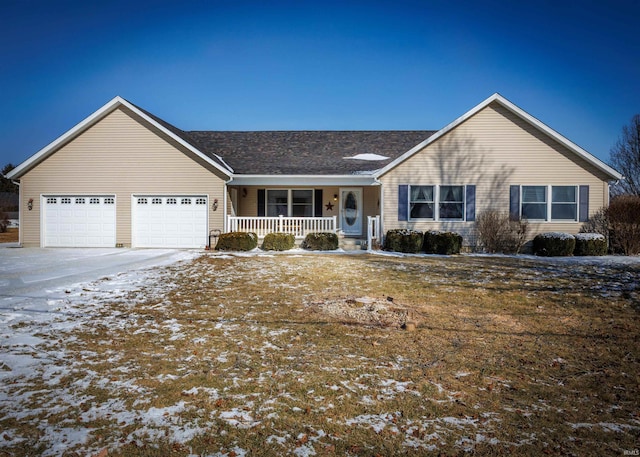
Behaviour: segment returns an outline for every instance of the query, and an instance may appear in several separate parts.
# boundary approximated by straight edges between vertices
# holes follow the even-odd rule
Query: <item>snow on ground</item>
[[[29,379],[40,377],[55,390],[55,396],[68,395],[62,402],[72,405],[82,401],[60,386],[61,379],[74,367],[64,350],[57,350],[45,336],[60,335],[82,325],[90,325],[96,311],[106,301],[125,296],[129,292],[156,280],[157,267],[190,260],[201,254],[197,251],[172,250],[78,249],[17,249],[3,246],[0,250],[0,365],[0,412],[3,418],[12,417],[19,419],[37,411],[25,409],[32,397],[44,394],[28,390]],[[85,442],[92,430],[75,427],[48,427],[46,423],[39,427],[45,432],[45,440],[52,446],[42,455],[61,455],[66,450]],[[167,411],[157,411],[152,408],[142,417],[123,412],[119,413],[123,421],[142,420],[151,424],[164,420]],[[3,445],[10,446],[22,439],[13,436],[13,430],[3,430]],[[7,389],[23,383],[25,387],[19,394],[8,395]],[[195,432],[175,427],[176,436],[186,438]],[[85,413],[87,419],[99,412],[90,410]],[[114,403],[106,407],[118,410]]]
[[[69,355],[44,336],[68,334],[75,327],[93,325],[103,303],[124,297],[136,301],[127,293],[146,287],[149,294],[161,297],[172,286],[159,280],[158,270],[153,267],[188,261],[200,255],[199,251],[151,250],[53,250],[1,249],[0,258],[0,411],[2,418],[12,417],[17,420],[35,413],[33,409],[24,411],[33,396],[48,397],[51,405],[67,404],[78,405],[84,400],[76,394],[75,386],[62,386],[61,381],[75,366]],[[207,430],[209,423],[190,424],[176,421],[173,416],[192,407],[184,401],[167,408],[139,408],[132,411],[119,399],[84,411],[78,422],[91,421],[106,414],[116,418],[119,423],[139,422],[148,425],[123,438],[126,442],[153,438],[161,429],[163,434],[155,438],[168,438],[177,442],[186,442]],[[463,449],[473,449],[473,444],[492,440],[479,430],[480,419],[441,417],[413,425],[415,430],[436,429],[432,436],[417,441],[413,436],[411,428],[406,432],[406,447],[435,451],[437,446],[425,446],[425,442],[437,442],[447,428],[462,428],[475,432],[458,445]],[[51,445],[42,455],[56,456],[85,443],[93,431],[71,422],[67,427],[49,425],[44,421],[36,425],[45,435],[44,441]],[[546,265],[576,263],[598,266],[622,266],[640,263],[640,257],[561,258],[545,259]],[[381,431],[385,429],[397,432],[394,422],[398,411],[382,414],[361,415],[350,419],[347,425],[369,427]],[[246,410],[232,409],[220,412],[218,418],[240,427],[251,428],[259,422]],[[323,430],[314,430],[295,451],[296,455],[314,455],[312,443],[324,435]],[[397,393],[411,391],[411,384],[389,379],[382,381],[385,392],[391,397]],[[12,430],[4,430],[0,448],[20,443],[23,439]],[[29,391],[29,381],[37,377],[46,380],[47,385],[55,388],[48,392]],[[223,259],[238,256],[269,256],[274,254],[257,250],[250,253],[236,254],[211,254]],[[363,404],[374,400],[363,391],[363,385],[341,385],[345,389],[362,394]],[[177,322],[164,322],[176,339],[186,337]],[[598,424],[576,423],[573,428],[600,427],[615,432],[617,424]],[[143,388],[135,384],[119,383],[117,389],[143,393]],[[185,397],[206,393],[215,400],[219,393],[196,389],[184,392]],[[235,455],[246,455],[242,448],[234,448]],[[95,381],[92,373],[87,373],[86,383]],[[284,438],[273,435],[267,439],[277,442]],[[491,423],[493,419],[489,417],[482,419],[483,425]],[[262,350],[273,350],[278,348],[266,344]],[[525,260],[541,260],[535,257],[518,256]],[[101,449],[83,449],[89,453],[97,453]],[[227,361],[224,353],[218,356],[218,361]],[[25,386],[16,395],[16,384]],[[460,372],[455,376],[464,377],[469,373]],[[305,255],[305,250],[292,255]],[[220,326],[235,324],[221,322]],[[13,393],[9,397],[9,385]]]

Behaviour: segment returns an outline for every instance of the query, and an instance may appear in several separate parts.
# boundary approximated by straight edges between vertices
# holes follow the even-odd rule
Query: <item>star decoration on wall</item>
[[[325,206],[327,211],[332,211],[334,206],[331,202],[328,202]]]

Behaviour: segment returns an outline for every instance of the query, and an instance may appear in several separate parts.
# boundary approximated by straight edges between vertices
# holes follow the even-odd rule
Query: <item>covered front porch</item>
[[[376,185],[306,187],[301,185],[271,185],[267,186],[253,185],[229,185],[227,215],[225,223],[225,232],[239,231],[256,233],[260,239],[270,233],[289,233],[301,241],[308,233],[325,232],[337,233],[344,240],[358,240],[370,247],[373,239],[380,240],[380,187]]]

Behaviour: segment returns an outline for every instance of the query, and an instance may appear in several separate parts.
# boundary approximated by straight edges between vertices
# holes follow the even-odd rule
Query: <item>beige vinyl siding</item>
[[[246,187],[238,188],[238,208],[236,208],[236,215],[243,217],[257,217],[257,194],[258,188],[254,187]],[[247,190],[246,196],[243,196],[243,188]]]
[[[129,247],[131,243],[131,196],[136,194],[193,195],[206,195],[209,199],[209,229],[223,228],[223,208],[221,204],[215,212],[211,207],[214,197],[223,202],[224,181],[217,170],[184,150],[180,145],[170,143],[169,138],[156,131],[122,107],[114,111],[63,146],[21,178],[21,188],[25,201],[22,209],[23,219],[20,224],[23,229],[21,242],[26,246],[40,246],[40,199],[43,194],[116,195],[116,242]],[[32,211],[26,211],[26,200],[33,198],[34,206]]]
[[[399,228],[412,228],[418,230],[450,230],[455,231],[470,239],[474,222],[452,222],[398,221],[398,186],[402,184],[415,185],[476,185],[476,215],[489,208],[509,212],[509,185],[589,185],[589,213],[593,214],[599,208],[608,204],[608,192],[607,177],[592,165],[533,127],[497,103],[493,103],[458,126],[381,177],[383,185],[384,230]],[[582,223],[578,222],[547,222],[543,223],[531,223],[531,234],[547,231],[558,231],[577,233]]]

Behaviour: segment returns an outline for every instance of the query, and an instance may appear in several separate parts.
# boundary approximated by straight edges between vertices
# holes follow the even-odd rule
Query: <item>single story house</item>
[[[608,203],[610,182],[621,179],[621,174],[500,95],[494,94],[439,131],[183,131],[118,96],[10,172],[7,177],[20,183],[20,242],[22,246],[61,247],[164,247],[195,248],[207,246],[210,231],[254,231],[261,237],[270,232],[287,231],[301,238],[312,231],[335,231],[354,239],[378,238],[389,229],[448,230],[462,234],[467,244],[473,243],[474,221],[480,212],[493,208],[529,220],[532,237],[539,232],[556,231],[576,233],[589,216]]]

